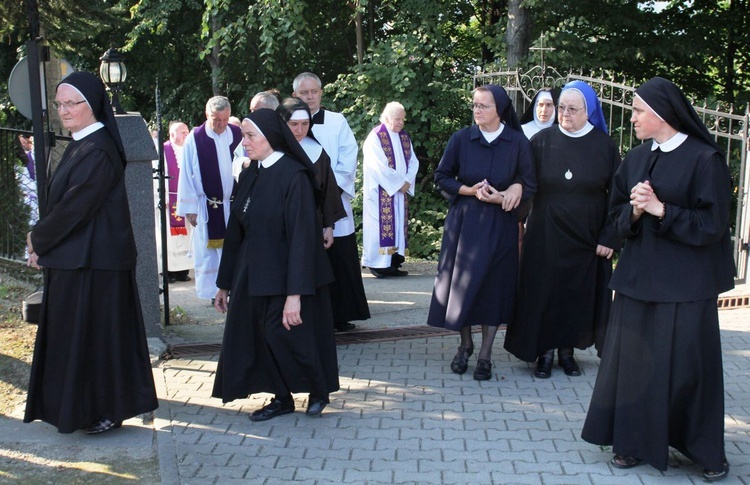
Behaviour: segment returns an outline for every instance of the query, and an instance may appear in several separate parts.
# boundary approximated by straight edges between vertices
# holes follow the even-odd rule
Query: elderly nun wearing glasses
[[[54,102],[63,124],[73,137],[55,170],[47,180],[47,208],[27,237],[29,265],[44,268],[44,292],[36,340],[24,422],[40,419],[55,426],[61,434],[81,429],[92,435],[121,427],[123,420],[154,410],[158,407],[135,274],[136,248],[127,200],[124,175],[126,159],[111,105],[101,80],[88,72],[73,72],[58,85]]]
[[[584,82],[574,81],[564,86],[559,99],[557,127],[539,132],[531,141],[538,186],[527,222],[522,254],[517,314],[506,332],[505,348],[521,360],[537,363],[533,374],[538,378],[550,378],[555,350],[558,349],[558,363],[567,376],[578,376],[582,372],[573,355],[574,348],[584,349],[594,344],[601,350],[611,299],[611,292],[607,287],[612,269],[612,254],[620,245],[607,214],[609,192],[612,178],[620,162],[619,149],[608,134],[600,102],[592,88]]]

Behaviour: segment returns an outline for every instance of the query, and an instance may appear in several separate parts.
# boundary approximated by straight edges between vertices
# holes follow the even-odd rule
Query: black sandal
[[[469,357],[473,354],[473,347],[468,349],[464,349],[463,347],[459,347],[457,353],[451,363],[450,367],[453,373],[459,374],[463,374],[467,371],[468,367],[468,361]]]
[[[615,454],[609,463],[613,466],[620,469],[627,469],[635,467],[642,464],[642,460],[631,456],[627,456]]]

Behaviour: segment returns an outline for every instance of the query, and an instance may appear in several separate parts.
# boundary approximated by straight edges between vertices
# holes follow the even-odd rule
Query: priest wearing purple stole
[[[381,124],[372,130],[363,144],[363,250],[362,265],[370,268],[371,273],[378,278],[389,276],[406,276],[408,272],[398,269],[407,254],[407,224],[408,220],[407,195],[414,196],[414,185],[419,165],[409,136],[403,129],[406,114],[403,105],[397,102],[392,102],[387,104],[380,118]]]
[[[192,131],[186,139],[183,151],[183,163],[180,171],[176,214],[185,217],[194,228],[192,250],[195,263],[196,292],[198,297],[204,299],[212,299],[218,290],[215,283],[218,271],[229,212],[230,199],[233,191],[235,181],[232,175],[232,153],[242,138],[240,128],[227,124],[231,113],[231,105],[226,97],[217,96],[208,100],[206,107],[206,122]]]

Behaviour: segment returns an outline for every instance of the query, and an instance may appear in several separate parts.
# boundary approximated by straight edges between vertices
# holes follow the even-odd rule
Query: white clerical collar
[[[594,129],[593,125],[587,121],[583,128],[579,130],[574,132],[570,132],[566,130],[560,125],[558,125],[561,132],[565,135],[572,138],[577,138],[582,137],[586,135]]]
[[[72,138],[76,141],[80,140],[89,135],[100,129],[104,128],[103,123],[97,121],[78,131],[79,132],[72,133]]]
[[[275,151],[263,160],[259,161],[259,166],[264,168],[268,168],[275,164],[278,160],[284,156],[284,153],[279,151]]]
[[[492,132],[486,132],[480,129],[480,131],[486,140],[486,141],[490,143],[500,136],[505,126],[502,122],[501,122],[498,129]]]
[[[654,151],[659,149],[663,152],[669,152],[674,150],[680,146],[688,137],[688,135],[682,132],[678,132],[668,140],[663,143],[659,144],[656,140],[652,140],[652,145],[651,150]]]

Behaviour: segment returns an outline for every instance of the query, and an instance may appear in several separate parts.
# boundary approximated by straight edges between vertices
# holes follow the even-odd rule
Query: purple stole
[[[379,253],[391,255],[398,251],[395,242],[395,238],[394,197],[390,196],[382,187],[378,187],[379,211],[379,234],[380,238]],[[396,166],[393,147],[386,125],[381,123],[380,127],[375,129],[380,141],[382,149],[388,161],[388,167],[395,170]],[[402,130],[399,135],[406,165],[408,171],[408,166],[411,155],[411,142],[408,134]],[[406,196],[404,196],[404,250],[405,254],[408,246],[407,235],[408,205]]]
[[[30,151],[26,152],[27,160],[27,164],[26,164],[29,175],[31,179],[32,180],[36,180],[35,175],[35,165],[33,157]]]
[[[207,248],[222,248],[226,229],[223,205],[224,195],[215,142],[206,132],[205,123],[194,130],[194,135],[203,189],[206,199],[208,218],[207,224],[208,238]],[[229,148],[230,159],[232,154],[242,137],[240,128],[229,124],[227,128],[231,131],[233,138]]]
[[[167,165],[168,183],[168,198],[170,234],[174,236],[179,235],[187,235],[187,231],[184,218],[176,214],[177,192],[179,173],[179,167],[177,161],[175,151],[170,141],[163,143],[165,159]]]

